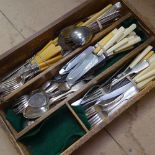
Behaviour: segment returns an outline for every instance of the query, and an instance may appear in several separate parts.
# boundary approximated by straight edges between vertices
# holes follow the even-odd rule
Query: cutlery
[[[33,92],[29,95],[24,95],[19,98],[15,100],[15,103],[12,108],[13,108],[13,110],[16,114],[23,113],[23,116],[26,118],[33,119],[39,117],[45,112],[50,109],[48,108],[53,104],[64,99],[80,89],[86,83],[83,81],[80,82],[71,87],[65,85],[66,87],[67,88],[63,87],[63,92],[62,90],[60,91],[52,92],[52,93],[48,91],[48,94],[45,89],[45,91],[41,90],[37,90]]]
[[[131,76],[139,73],[150,66],[153,61],[155,61],[155,57],[154,55],[151,59],[151,57],[147,60],[145,57],[153,47],[149,45],[149,46],[144,49],[131,63],[125,70],[124,72],[120,74],[113,80],[112,85],[114,85],[119,82],[123,79],[129,76]],[[145,58],[144,60],[142,59]]]
[[[120,37],[124,35],[125,28],[124,27],[120,27],[116,32],[113,37],[109,40],[97,54],[97,55],[92,52],[87,56],[86,56],[84,60],[79,63],[73,68],[69,71],[67,76],[66,79],[67,82],[72,83],[76,82],[79,79],[94,67],[98,65],[98,64],[102,62],[103,64],[107,59],[107,57],[110,57],[114,55],[115,54],[120,53],[120,51],[117,51],[118,48],[124,46],[122,47],[126,48],[137,43],[141,41],[141,38],[137,36],[133,38],[133,36],[128,37],[124,38],[119,42],[116,41],[120,38]],[[129,45],[130,46],[125,46],[125,45]]]
[[[91,41],[92,38],[94,34],[101,30],[105,24],[112,20],[116,19],[116,17],[120,16],[120,15],[119,11],[122,6],[120,2],[117,2],[117,3],[112,6],[113,5],[109,5],[102,10],[98,13],[93,16],[88,20],[84,23],[79,26],[75,25],[69,26],[65,28],[61,31],[59,36],[58,39],[59,44],[63,49],[65,51],[70,51],[78,47],[86,44]]]
[[[12,92],[20,87],[37,74],[43,71],[58,61],[63,58],[63,56],[67,55],[68,53],[62,50],[63,46],[65,49],[65,44],[62,44],[62,47],[58,45],[58,40],[64,35],[68,43],[71,38],[72,38],[73,43],[71,43],[71,46],[77,45],[81,45],[85,44],[91,40],[93,35],[91,28],[95,28],[96,29],[98,25],[96,25],[97,21],[96,22],[97,17],[99,22],[100,20],[101,24],[103,24],[108,21],[114,19],[120,15],[118,10],[122,7],[120,2],[117,3],[111,6],[111,4],[94,15],[88,20],[81,25],[81,27],[74,26],[70,26],[67,31],[67,29],[66,28],[64,33],[63,35],[63,30],[60,34],[60,38],[56,38],[56,39],[49,42],[46,46],[30,59],[26,61],[26,63],[14,70],[6,76],[1,80],[0,89],[2,96],[5,96]],[[73,35],[67,35],[71,33]],[[63,38],[62,41],[60,42],[63,42]]]
[[[40,101],[41,100],[36,98],[31,104],[29,103],[28,107],[26,107],[23,111],[23,116],[26,118],[31,119],[35,119],[41,116],[42,116],[42,114],[49,110],[49,108],[52,104],[61,100],[65,98],[69,95],[70,95],[75,92],[79,90],[84,84],[83,82],[80,82],[75,85],[68,91],[64,93],[59,95],[60,96],[54,96],[48,100],[48,103],[47,100],[45,105],[45,102],[40,102]],[[43,104],[38,104],[37,102],[39,101],[40,103],[41,103]],[[49,93],[48,95],[50,95]],[[33,102],[33,106],[32,104]],[[37,104],[37,106],[35,105]]]
[[[110,118],[120,109],[127,104],[130,99],[134,96],[141,90],[150,82],[155,79],[155,55],[151,53],[151,56],[147,56],[153,47],[149,46],[141,52],[127,68],[126,71],[129,67],[133,67],[129,69],[133,69],[138,71],[136,71],[136,76],[132,77],[132,75],[127,81],[126,77],[122,79],[117,83],[114,84],[116,85],[111,85],[110,90],[108,84],[102,88],[100,88],[90,93],[90,95],[82,98],[71,104],[73,106],[81,105],[84,109],[89,122],[90,123],[92,127],[104,121],[104,119]],[[141,65],[148,66],[146,67],[141,67],[144,69],[141,69],[137,68],[141,66]],[[145,63],[147,60],[147,65]],[[127,82],[122,82],[125,81]]]
[[[61,57],[63,56],[59,55],[57,56],[46,61],[46,60],[41,62],[41,59],[38,58],[38,55],[37,55],[31,60],[29,60],[29,62],[23,65],[18,69],[17,69],[10,74],[6,77],[5,78],[0,84],[0,88],[2,93],[2,96],[6,96],[7,95],[18,88],[25,84],[25,82],[26,82],[37,74],[42,71],[48,67],[52,64],[53,64],[63,58]],[[48,57],[54,55],[53,53],[50,55],[46,55],[47,57],[45,58],[50,58]],[[58,52],[58,50],[54,52]],[[47,50],[51,50],[51,47],[50,49]],[[44,54],[43,52],[42,54]],[[36,63],[34,62],[36,61]],[[54,48],[53,49],[54,51]],[[35,61],[34,60],[35,58]]]
[[[142,89],[151,81],[154,79],[152,78],[151,78],[144,80],[144,81],[137,84],[136,85],[136,86],[134,85],[127,90],[119,96],[112,101],[110,102],[99,102],[94,105],[88,109],[86,111],[86,115],[88,116],[88,120],[90,123],[92,127],[99,124],[99,123],[103,122],[108,118],[112,118],[117,111],[119,111],[122,107],[126,105],[130,99],[136,95]]]
[[[87,48],[81,53],[77,56],[72,59],[65,65],[60,69],[59,74],[62,75],[66,74],[77,65],[81,63],[86,57],[92,53],[95,48],[92,46],[91,46]]]

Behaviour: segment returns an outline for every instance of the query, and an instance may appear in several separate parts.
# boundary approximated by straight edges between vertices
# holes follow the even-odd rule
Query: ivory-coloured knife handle
[[[127,36],[136,29],[137,25],[136,24],[132,24],[130,27],[126,28],[123,35],[118,41],[118,42]]]
[[[41,68],[48,67],[53,64],[57,62],[63,58],[63,56],[61,55],[57,55],[59,56],[55,56],[55,57],[48,60],[47,61],[40,64],[39,65],[40,70]]]
[[[124,31],[125,31],[125,28],[122,26],[121,26],[116,33],[108,42],[103,48],[103,49],[99,51],[98,55],[102,55],[105,51],[106,53],[107,48],[108,49],[116,43],[118,39],[122,36]]]
[[[93,16],[88,20],[84,23],[83,22],[82,26],[87,26],[91,23],[95,21],[96,21],[96,19],[102,15],[104,13],[109,10],[112,6],[112,4],[110,4],[108,5],[100,11],[97,13],[93,15],[95,16]]]
[[[154,63],[155,61],[155,55],[153,50],[153,55],[148,59],[149,63]]]
[[[153,56],[154,55],[154,51],[150,51],[145,57],[144,56],[142,60],[147,60]]]
[[[129,35],[130,36],[137,36],[136,32],[132,31]]]
[[[142,58],[148,54],[153,47],[149,45],[149,46],[142,51],[132,62],[129,66],[131,69],[142,60]]]
[[[124,45],[127,43],[128,43],[129,39],[127,38],[125,38],[119,42],[107,50],[106,53],[109,55],[113,55],[115,52],[115,50]],[[116,53],[117,53],[117,52],[116,51]]]
[[[45,61],[46,61],[51,58],[59,54],[60,54],[61,50],[61,47],[60,46],[56,46],[53,44],[51,44],[40,53],[35,55],[31,62],[32,64],[36,63],[39,64],[44,62]]]
[[[138,89],[140,89],[140,90],[144,88],[149,82],[153,81],[153,80],[155,77],[155,76],[153,77],[149,77],[151,78],[145,79],[145,80],[141,82],[136,84]]]
[[[150,70],[149,72],[147,72],[141,76],[135,76],[134,79],[136,83],[138,83],[145,80],[146,79],[150,78],[154,76],[155,76],[155,69]]]
[[[107,44],[110,39],[116,34],[117,30],[118,29],[115,29],[107,35],[102,39],[95,45],[96,47],[94,51],[94,54],[96,54],[100,51],[103,46]]]
[[[129,44],[129,42],[132,42],[130,41],[136,39],[134,38],[138,36],[129,36],[131,37],[127,37],[120,41],[121,43],[124,39],[128,39],[128,41],[124,44],[123,44],[119,47],[115,48],[114,53],[120,53],[125,51],[131,47],[133,48],[133,45],[130,46],[122,49],[121,48]],[[120,42],[116,43],[119,44],[119,43]],[[115,46],[115,45],[114,44],[114,46]],[[119,50],[120,49],[122,50]]]
[[[144,77],[142,76],[146,74],[155,68],[155,62],[152,62],[149,67],[142,71],[134,77],[137,78],[137,79],[141,77]]]
[[[115,52],[120,53],[119,51],[121,51],[127,48],[136,44],[141,41],[141,38],[137,36],[135,37],[131,40],[129,40],[129,42],[123,46],[122,46],[115,51]]]
[[[131,46],[122,50],[119,50],[119,53],[125,52],[126,51],[131,50],[135,47],[133,46]],[[118,51],[117,50],[117,52],[118,52]]]

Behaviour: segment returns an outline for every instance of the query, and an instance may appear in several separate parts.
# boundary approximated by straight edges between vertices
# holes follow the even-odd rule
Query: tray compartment
[[[124,21],[126,19],[132,16],[136,17],[139,21],[142,28],[149,34],[149,38],[143,43],[137,47],[128,54],[122,59],[120,60],[105,71],[99,75],[93,80],[86,84],[83,89],[74,94],[68,99],[61,102],[47,112],[41,117],[36,120],[35,123],[26,128],[19,132],[15,131],[11,124],[6,120],[5,115],[2,108],[1,115],[3,119],[2,122],[6,127],[11,139],[16,146],[19,151],[22,155],[25,155],[27,151],[26,151],[24,146],[18,141],[16,141],[39,125],[42,122],[55,113],[59,109],[64,105],[66,105],[73,116],[79,124],[86,132],[86,134],[65,150],[62,154],[65,155],[71,154],[73,152],[77,149],[94,135],[98,132],[128,108],[145,95],[155,87],[155,83],[154,81],[149,84],[137,95],[128,102],[127,106],[123,107],[114,117],[104,123],[99,124],[99,125],[94,127],[89,131],[85,125],[70,105],[73,102],[80,98],[90,88],[94,85],[101,82],[107,78],[113,73],[122,65],[126,62],[128,62],[132,59],[149,44],[155,45],[154,40],[154,33],[149,28],[152,26],[147,27],[143,22],[144,20],[138,18],[140,15],[136,16],[137,12],[133,9],[133,11],[128,8],[124,2],[124,8],[126,13],[131,12],[125,15],[119,20],[114,23],[109,27],[96,35],[92,42],[88,45],[83,47],[76,50],[63,60],[59,62],[55,65],[42,73],[30,81],[21,88],[8,96],[3,101],[9,101],[19,96],[39,87],[46,81],[56,75],[57,75],[58,71],[63,65],[63,64],[69,60],[74,56],[82,51],[83,49],[99,40],[103,36],[116,27],[121,23],[120,20]],[[71,13],[66,16],[64,21],[60,18],[55,25],[55,29],[51,30],[50,26],[35,36],[19,46],[14,49],[10,50],[12,52],[7,52],[6,55],[0,58],[0,64],[4,64],[4,60],[8,60],[11,56],[20,56],[24,47],[28,47],[28,55],[27,55],[16,62],[13,66],[7,65],[5,70],[3,68],[1,73],[0,71],[0,75],[4,74],[16,66],[20,64],[33,54],[34,49],[38,50],[42,48],[50,39],[53,39],[56,34],[56,27],[61,23],[59,28],[64,24],[69,24],[69,21],[73,21],[71,17],[75,15],[80,15],[75,12],[81,10],[81,14],[82,16],[82,9],[84,14],[86,7],[89,11],[85,15],[90,14],[100,9],[104,6],[110,2],[107,0],[92,0],[81,5],[81,9],[77,8]],[[9,107],[9,103],[5,104],[7,105],[2,105],[3,108]],[[82,17],[78,16],[78,21]],[[116,2],[115,0],[111,2]],[[92,9],[91,11],[88,9]],[[39,43],[42,42],[42,44]]]

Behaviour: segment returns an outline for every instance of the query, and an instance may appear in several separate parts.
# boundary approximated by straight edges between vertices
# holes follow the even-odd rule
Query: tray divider
[[[69,103],[67,101],[66,105],[72,114],[75,119],[76,119],[80,126],[84,129],[86,133],[90,131],[89,130],[82,121],[76,113]]]
[[[64,58],[54,65],[50,67],[46,70],[35,77],[22,86],[18,89],[11,93],[5,97],[4,96],[3,101],[0,105],[0,108],[5,108],[10,105],[10,102],[7,101],[9,101],[18,97],[26,93],[33,87],[35,89],[36,89],[42,85],[43,83],[52,78],[56,75],[58,74],[58,72],[63,65],[72,58],[78,54],[83,50],[88,47],[88,46],[93,45],[105,35],[111,31],[115,28],[119,26],[122,22],[132,16],[132,14],[131,13],[127,13],[118,20],[114,22],[114,23],[97,34],[94,37],[90,43],[73,51],[72,53]],[[7,102],[7,105],[6,103]]]

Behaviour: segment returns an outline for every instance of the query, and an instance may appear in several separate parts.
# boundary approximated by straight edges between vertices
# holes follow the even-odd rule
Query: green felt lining
[[[78,123],[69,110],[66,106],[64,106],[61,108],[53,114],[40,125],[35,128],[30,132],[20,139],[20,140],[28,149],[31,155],[58,155],[62,152],[77,140],[85,134],[85,132],[81,126]],[[75,111],[88,128],[90,128],[90,127],[89,123],[88,123],[83,110],[79,107],[75,107],[74,109]]]

